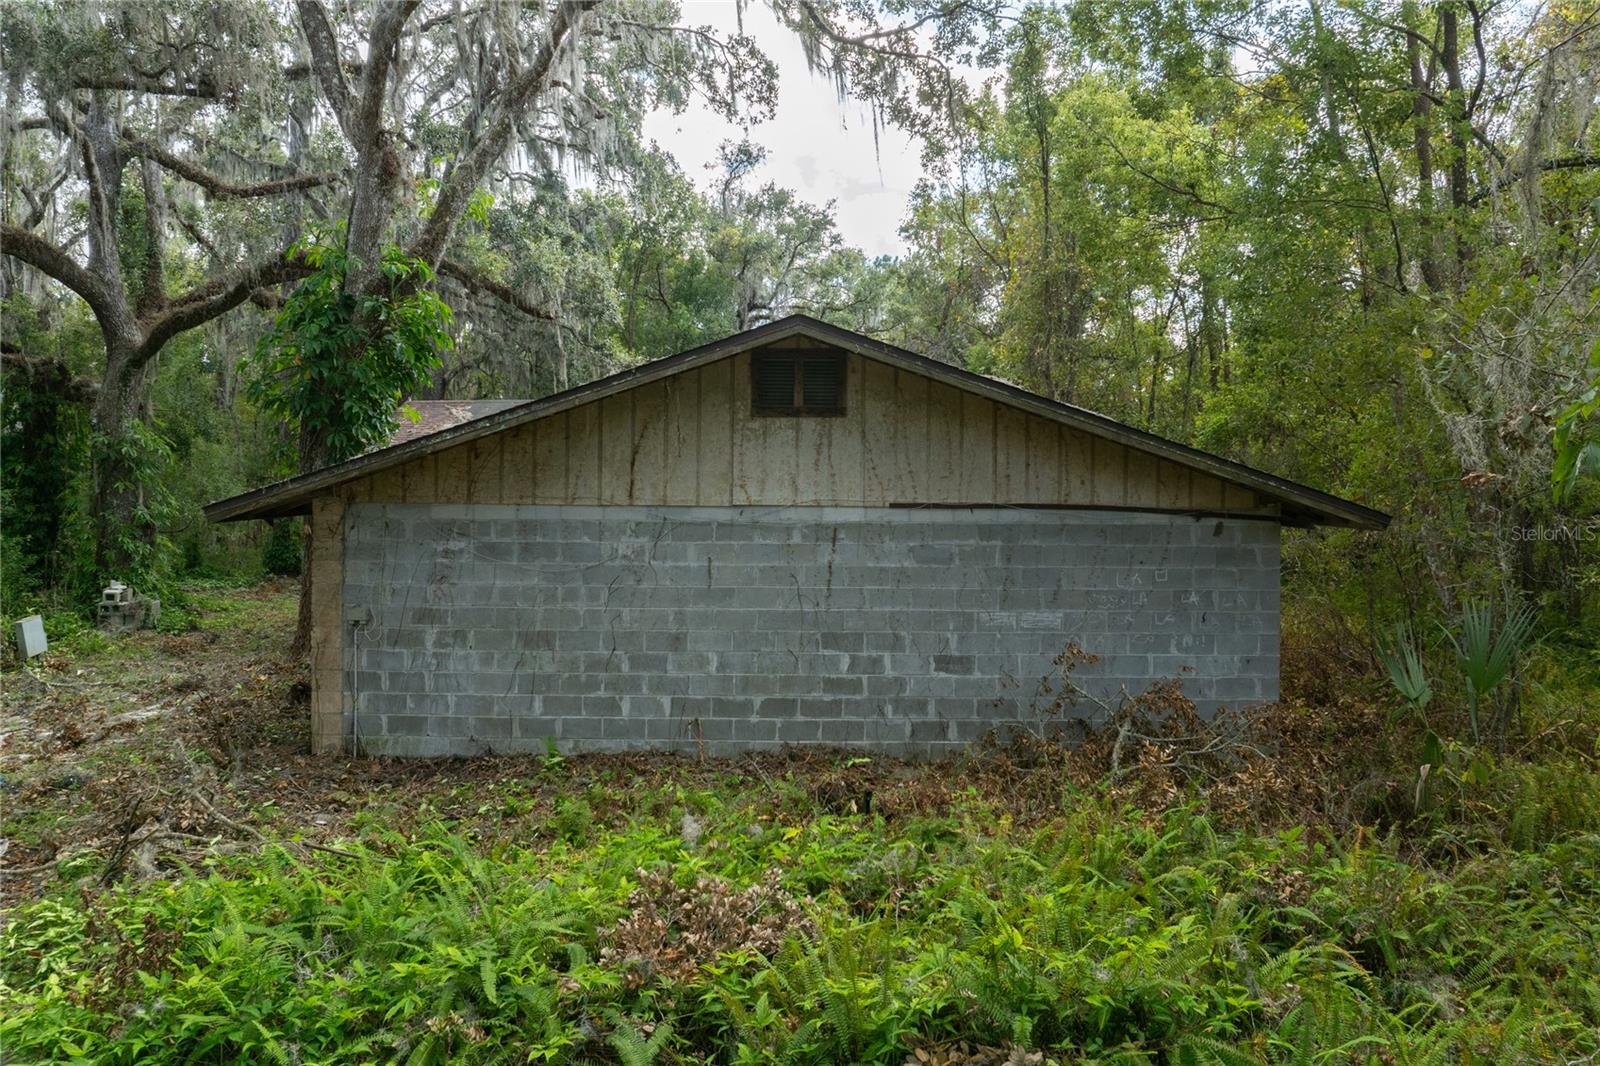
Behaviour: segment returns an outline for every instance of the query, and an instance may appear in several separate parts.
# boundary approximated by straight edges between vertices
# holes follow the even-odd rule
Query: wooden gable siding
[[[849,356],[845,413],[837,417],[753,417],[750,412],[750,354],[745,352],[352,481],[338,491],[354,502],[580,505],[753,506],[1033,505],[1276,514],[1277,507],[1246,488],[858,354]]]

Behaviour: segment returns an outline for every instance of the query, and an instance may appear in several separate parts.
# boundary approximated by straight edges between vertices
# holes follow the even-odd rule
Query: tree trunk
[[[1051,145],[1048,122],[1041,114],[1036,120],[1035,131],[1039,153],[1039,176],[1041,184],[1041,231],[1042,267],[1044,274],[1044,335],[1040,348],[1040,366],[1037,372],[1040,383],[1052,398],[1060,398],[1055,382],[1055,329],[1057,314],[1057,303],[1055,291],[1055,249],[1052,240],[1052,193],[1051,180],[1052,160]],[[1072,389],[1075,384],[1075,366],[1069,369],[1069,387],[1066,402],[1073,402]]]
[[[1152,346],[1152,359],[1149,400],[1146,418],[1146,428],[1154,432],[1157,413],[1158,391],[1162,367],[1162,343],[1160,338],[1154,338]],[[1135,351],[1137,341],[1135,336]]]
[[[291,659],[304,659],[309,655],[312,632],[313,551],[312,524],[308,517],[302,525],[301,577],[296,626],[289,653]]]
[[[627,291],[624,321],[624,345],[630,353],[637,353],[637,319],[639,299],[639,291],[642,281],[644,262],[644,252],[640,249],[635,252],[637,257],[630,275],[630,280]]]
[[[1192,438],[1194,386],[1199,354],[1199,347],[1195,330],[1190,320],[1187,302],[1183,305],[1185,348],[1185,373],[1182,397],[1182,413],[1181,420],[1182,434],[1178,439],[1188,441]]]
[[[1425,282],[1430,291],[1438,292],[1442,284],[1437,255],[1437,239],[1432,218],[1434,181],[1429,120],[1431,109],[1430,87],[1431,73],[1425,76],[1421,53],[1422,39],[1414,30],[1406,34],[1412,94],[1413,149],[1416,161],[1418,178],[1417,206],[1421,220],[1423,250],[1421,268]]]
[[[1220,301],[1208,278],[1203,278],[1201,284],[1200,332],[1207,360],[1209,389],[1215,393],[1225,377],[1223,363],[1223,346]]]
[[[144,446],[138,438],[138,425],[144,419],[149,364],[136,365],[132,347],[107,337],[107,371],[93,409],[94,429],[93,525],[97,580],[138,578],[140,569],[149,564],[156,537],[156,528],[145,505],[141,452]]]
[[[1347,154],[1333,90],[1334,65],[1329,55],[1329,41],[1323,21],[1321,7],[1317,0],[1312,0],[1310,7],[1313,24],[1315,54],[1319,73],[1319,88],[1320,104],[1327,132],[1341,161],[1345,159]]]
[[[290,657],[300,659],[309,654],[312,629],[313,544],[311,536],[311,524],[309,519],[303,524],[303,535],[300,591],[296,627],[290,650]],[[299,434],[299,473],[304,474],[326,465],[328,456],[326,436],[303,422]]]
[[[1458,12],[1455,5],[1447,3],[1441,6],[1439,13],[1443,37],[1442,52],[1448,92],[1449,139],[1451,146],[1449,182],[1452,211],[1451,225],[1458,265],[1466,261],[1471,253],[1462,231],[1462,224],[1469,197],[1468,146],[1466,132],[1470,119],[1466,112],[1467,104],[1466,91],[1461,70]]]

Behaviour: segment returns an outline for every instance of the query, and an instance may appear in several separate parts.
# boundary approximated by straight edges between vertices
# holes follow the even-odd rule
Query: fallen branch
[[[58,865],[59,859],[52,859],[44,863],[32,866],[22,867],[0,867],[0,878],[11,877],[21,877],[30,876],[50,870]]]
[[[24,667],[24,672],[33,680],[48,689],[58,688],[81,689],[103,687],[110,683],[103,681],[78,681],[62,678],[52,680],[46,677],[35,668],[30,665]]]
[[[290,844],[347,858],[362,858],[358,854],[329,846],[301,840],[275,841],[254,828],[239,822],[222,813],[196,782],[200,772],[198,765],[194,763],[181,739],[176,739],[174,743],[190,775],[189,787],[185,793],[201,806],[216,821],[234,831],[251,838],[259,844]]]

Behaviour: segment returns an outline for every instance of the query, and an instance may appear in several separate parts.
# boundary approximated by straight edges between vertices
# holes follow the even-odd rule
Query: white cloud
[[[768,149],[767,163],[758,176],[794,190],[805,199],[820,205],[834,200],[838,228],[845,241],[870,255],[901,254],[905,246],[898,233],[912,189],[923,174],[918,144],[899,130],[874,126],[870,110],[859,101],[839,99],[833,81],[809,71],[800,42],[764,5],[746,3],[743,13],[744,28],[776,63],[779,73],[779,92],[775,118],[750,129],[750,138]],[[643,132],[673,154],[687,173],[706,187],[713,175],[704,168],[715,159],[719,143],[744,136],[743,128],[720,118],[698,101],[682,114],[658,111],[647,118]],[[685,0],[681,18],[687,25],[708,25],[727,35],[738,31],[738,12],[734,0]]]

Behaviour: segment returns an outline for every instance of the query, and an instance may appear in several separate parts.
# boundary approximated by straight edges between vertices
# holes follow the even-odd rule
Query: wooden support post
[[[345,685],[344,670],[343,573],[345,500],[335,496],[324,496],[314,499],[311,520],[312,635],[310,640],[312,749],[315,754],[339,754],[342,749],[342,723]]]

